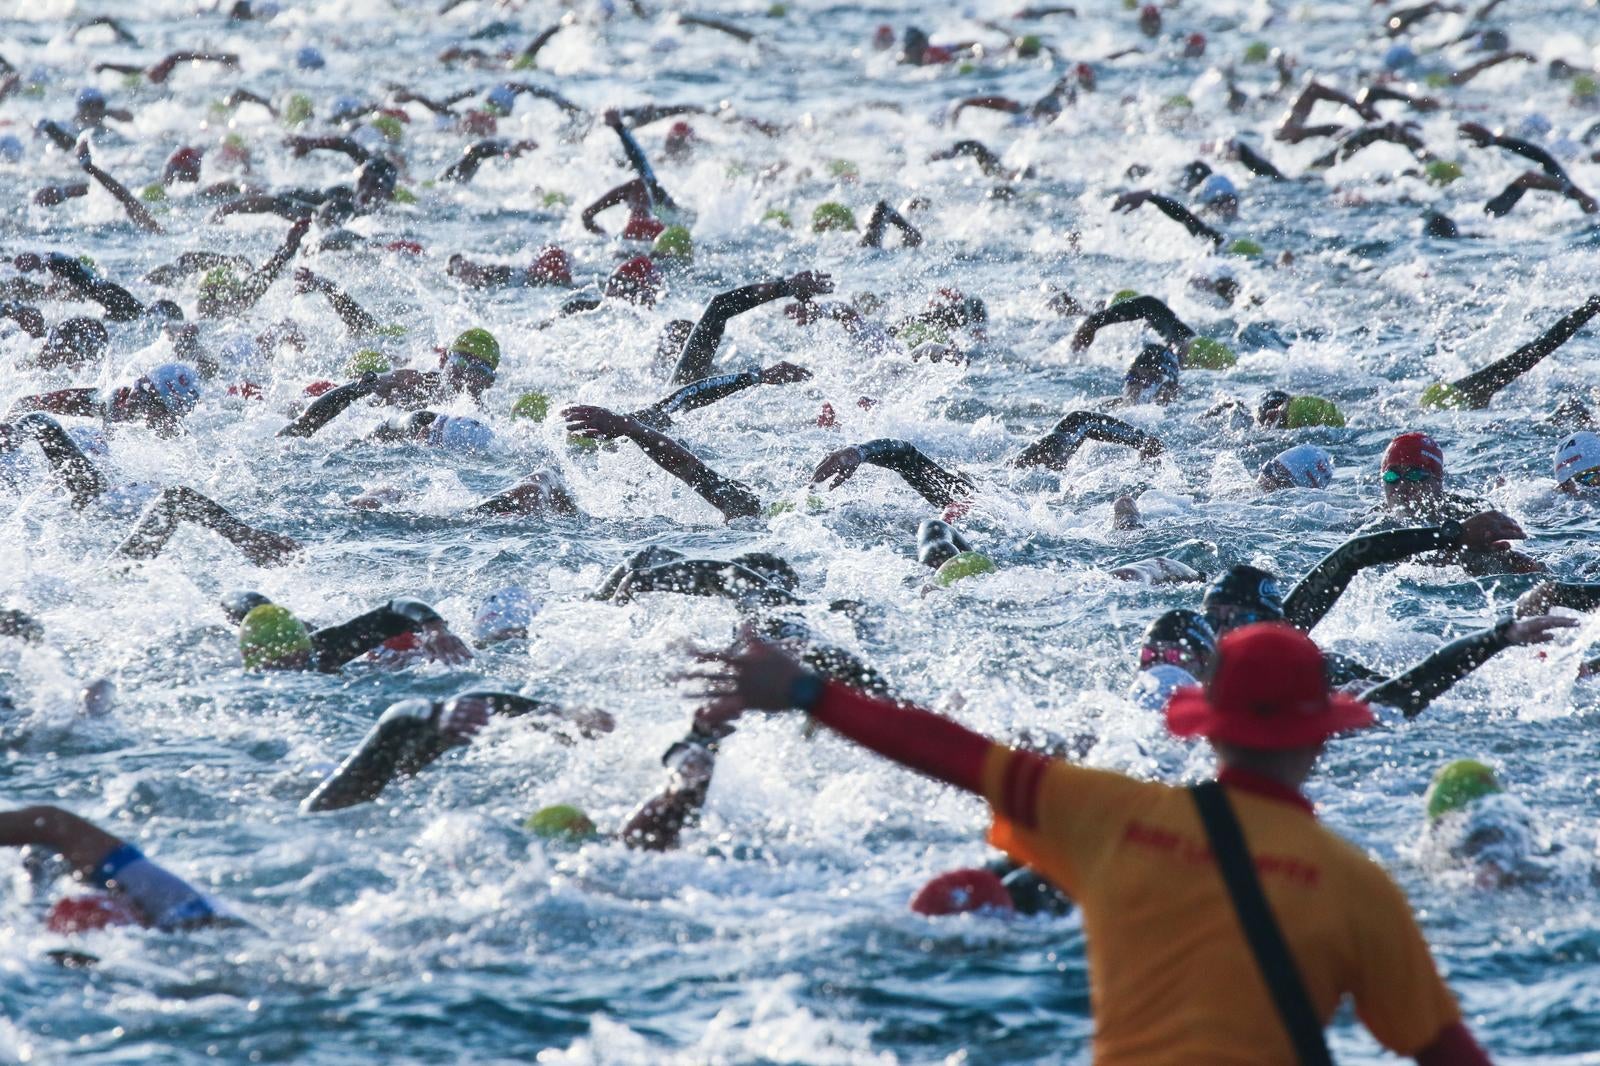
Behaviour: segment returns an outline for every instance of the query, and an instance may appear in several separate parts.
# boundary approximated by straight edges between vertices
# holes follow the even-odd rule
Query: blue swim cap
[[[87,106],[95,104],[105,105],[106,101],[104,93],[96,87],[86,87],[79,90],[75,98],[75,106],[81,109]]]
[[[321,52],[316,47],[308,45],[300,47],[296,52],[294,58],[296,66],[303,70],[320,70],[326,66],[326,61]]]
[[[362,112],[366,105],[359,99],[350,95],[337,95],[330,103],[330,119],[334,121],[354,116]]]
[[[192,367],[179,363],[170,363],[159,366],[144,376],[169,410],[176,414],[185,414],[196,406],[200,398],[197,373]]]
[[[471,417],[441,415],[430,424],[427,441],[435,446],[464,451],[485,451],[493,441],[493,431],[485,424]]]
[[[540,608],[539,602],[521,585],[510,585],[494,591],[478,609],[473,620],[473,635],[478,642],[483,643],[525,635],[529,625]]]
[[[1225,175],[1214,173],[1207,177],[1200,187],[1198,197],[1202,203],[1211,204],[1228,197],[1237,198],[1237,191],[1234,185]]]
[[[1393,71],[1408,68],[1414,65],[1417,61],[1416,53],[1409,47],[1403,44],[1394,44],[1386,51],[1383,58],[1383,65],[1385,69]]]
[[[24,148],[20,139],[12,134],[2,134],[0,138],[0,158],[9,163],[16,163],[21,161],[24,155]]]
[[[486,103],[492,108],[507,116],[514,110],[517,92],[508,86],[500,85],[491,90],[486,96]]]

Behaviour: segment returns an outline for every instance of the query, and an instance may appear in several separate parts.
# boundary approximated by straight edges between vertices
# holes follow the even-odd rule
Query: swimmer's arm
[[[341,624],[320,629],[311,633],[316,669],[328,673],[337,672],[342,666],[371,651],[390,639],[403,634],[431,630],[445,631],[446,626],[443,618],[425,604],[415,600],[394,600],[384,605]]]
[[[235,313],[253,307],[264,295],[282,271],[298,252],[301,243],[311,224],[311,220],[309,216],[297,219],[287,232],[284,243],[267,263],[244,279],[241,289],[241,298],[234,308]]]
[[[369,372],[359,379],[331,389],[315,399],[299,417],[279,431],[278,436],[309,437],[324,427],[357,400],[373,393],[377,386],[378,374]]]
[[[49,464],[70,492],[75,507],[82,508],[97,499],[108,487],[104,479],[59,424],[43,413],[31,413],[23,416],[11,424],[13,428],[29,433],[39,445]]]
[[[1342,128],[1332,124],[1314,127],[1307,126],[1306,121],[1317,102],[1326,102],[1344,106],[1356,111],[1362,118],[1370,121],[1378,118],[1378,113],[1369,105],[1365,105],[1345,93],[1312,80],[1296,99],[1274,134],[1278,139],[1295,143],[1315,136],[1330,136]]]
[[[1123,301],[1089,315],[1079,327],[1072,340],[1072,348],[1076,351],[1088,350],[1100,328],[1110,325],[1143,320],[1172,346],[1182,354],[1196,333],[1178,318],[1165,303],[1153,296],[1144,295]]]
[[[1026,107],[1018,101],[1008,97],[996,95],[967,97],[957,102],[952,110],[950,120],[952,126],[957,125],[962,111],[969,107],[973,107],[1011,114],[1021,114]]]
[[[1527,52],[1517,51],[1506,51],[1486,58],[1457,71],[1452,72],[1447,78],[1452,86],[1465,85],[1482,72],[1512,60],[1535,62],[1536,58]]]
[[[159,84],[165,81],[180,63],[214,62],[235,70],[238,66],[239,56],[229,53],[213,53],[186,51],[178,51],[169,55],[146,71],[146,76],[151,82]]]
[[[655,591],[704,596],[718,596],[737,601],[752,599],[766,605],[796,605],[804,602],[785,589],[773,584],[743,565],[727,561],[703,559],[684,559],[633,570],[625,585],[628,594]]]
[[[1487,408],[1495,394],[1562,346],[1579,330],[1600,313],[1600,294],[1595,294],[1577,308],[1565,315],[1550,328],[1533,341],[1493,364],[1453,383],[1452,387],[1464,396],[1469,406],[1474,409]]]
[[[1061,419],[1049,434],[1030,445],[1010,461],[1009,465],[1016,467],[1043,466],[1052,469],[1062,469],[1084,442],[1091,439],[1136,448],[1144,458],[1153,458],[1161,454],[1163,447],[1159,439],[1123,421],[1102,413],[1076,411]]]
[[[89,191],[89,185],[85,182],[43,186],[34,193],[33,201],[36,205],[48,207],[56,206],[70,199],[86,197]]]
[[[885,201],[879,200],[875,207],[865,234],[860,242],[862,246],[881,248],[887,227],[892,224],[902,232],[902,247],[918,247],[924,242],[920,231]]]
[[[958,142],[948,150],[936,153],[929,158],[934,161],[957,158],[962,155],[971,156],[986,176],[996,177],[1005,175],[1005,168],[999,156],[977,140],[967,139]]]
[[[43,315],[35,306],[8,302],[0,305],[0,317],[15,321],[29,336],[36,339],[47,335],[47,329]]]
[[[1414,1061],[1420,1066],[1492,1066],[1492,1061],[1479,1045],[1463,1022],[1457,1021],[1444,1027],[1429,1045],[1414,1056]],[[1499,0],[1492,0],[1490,7]]]
[[[352,336],[359,339],[376,333],[382,324],[332,281],[315,274],[308,269],[300,268],[293,274],[298,292],[317,292],[326,296],[344,326]]]
[[[657,180],[645,154],[630,131],[624,124],[620,113],[614,110],[605,113],[604,122],[617,134],[629,163],[647,187],[653,200],[668,209],[675,209],[677,205]]]
[[[115,198],[135,225],[151,234],[162,234],[164,230],[136,196],[130,193],[127,188],[106,172],[93,163],[88,140],[81,140],[77,146],[77,158],[80,167]]]
[[[724,477],[713,470],[678,441],[629,419],[623,419],[626,424],[622,434],[637,443],[648,457],[660,467],[684,482],[728,519],[754,516],[761,512],[760,500],[742,483]]]
[[[1285,175],[1269,160],[1246,143],[1234,140],[1231,145],[1233,155],[1244,167],[1256,175],[1274,180],[1285,180]]]
[[[1364,701],[1382,704],[1401,710],[1408,719],[1416,717],[1435,699],[1501,651],[1513,646],[1546,642],[1553,629],[1576,626],[1576,620],[1545,617],[1525,620],[1505,620],[1490,628],[1470,633],[1439,648],[1420,663],[1395,679],[1365,691],[1361,696]]]
[[[300,545],[293,539],[248,525],[213,500],[188,487],[169,487],[146,510],[135,528],[117,550],[118,555],[137,560],[157,558],[183,521],[192,522],[220,535],[236,546],[247,559],[261,566],[281,565],[300,550]]]
[[[705,108],[695,105],[646,105],[635,107],[618,109],[618,113],[627,129],[636,129],[664,119],[686,114],[705,114]]]
[[[529,83],[523,82],[506,83],[506,87],[519,94],[525,94],[538,99],[545,99],[555,104],[564,111],[573,116],[584,116],[586,113],[584,109],[553,90]]]
[[[946,507],[969,494],[973,488],[969,479],[941,468],[908,441],[891,439],[876,439],[834,453],[820,464],[813,476],[813,484],[834,477],[831,488],[836,488],[852,475],[861,463],[879,466],[899,474],[913,490],[935,507]]]
[[[341,809],[376,799],[395,778],[417,774],[453,747],[469,744],[470,738],[446,733],[439,727],[443,706],[440,702],[405,700],[388,708],[361,743],[299,806],[303,814]]]
[[[1546,174],[1560,181],[1567,181],[1569,176],[1557,160],[1544,148],[1524,139],[1497,135],[1479,123],[1467,122],[1457,126],[1460,134],[1479,148],[1499,147],[1537,163]]]
[[[344,154],[357,163],[365,163],[371,159],[371,153],[352,138],[338,135],[315,136],[297,136],[287,137],[284,142],[294,158],[299,159],[314,151],[323,150]]]
[[[670,748],[663,760],[671,769],[671,776],[664,790],[643,803],[628,819],[620,834],[625,845],[632,849],[659,851],[671,850],[677,846],[683,829],[693,824],[704,805],[715,765],[715,753],[704,738],[692,732],[689,737]]]
[[[104,412],[100,402],[98,390],[90,388],[78,388],[52,391],[48,393],[21,397],[14,401],[6,416],[10,418],[22,413],[35,411],[74,417],[100,417]]]
[[[1169,197],[1146,191],[1137,191],[1120,195],[1113,204],[1113,210],[1131,212],[1144,203],[1151,203],[1171,219],[1183,225],[1191,235],[1209,240],[1216,245],[1221,245],[1224,240],[1223,235],[1193,214],[1188,208]]]
[[[1329,553],[1303,578],[1296,584],[1285,599],[1285,616],[1287,621],[1304,631],[1310,631],[1334,605],[1357,573],[1373,566],[1401,561],[1423,552],[1460,547],[1465,536],[1461,523],[1447,522],[1441,526],[1401,529],[1353,537]]]
[[[792,363],[781,362],[770,367],[702,379],[684,386],[657,403],[631,416],[649,426],[670,424],[671,416],[699,409],[757,385],[780,385],[808,380],[812,376],[810,372]]]
[[[100,304],[106,309],[108,318],[113,321],[134,321],[144,313],[144,305],[120,285],[95,275],[85,263],[75,257],[52,252],[42,262],[52,276],[68,285],[78,297]]]
[[[35,806],[0,813],[0,847],[19,847],[35,845],[47,848],[59,854],[69,862],[78,878],[90,879],[103,859],[124,845],[124,841],[98,828],[84,819],[54,806]]]
[[[725,292],[713,297],[687,339],[672,378],[673,384],[684,384],[710,376],[712,362],[723,338],[728,320],[771,301],[790,297],[803,301],[831,292],[834,286],[830,275],[805,270],[789,278],[754,284]]]
[[[626,203],[632,208],[636,200],[644,201],[642,207],[648,209],[647,191],[638,178],[612,189],[605,193],[585,208],[580,217],[581,224],[591,233],[605,234],[595,220],[599,214],[615,206]]]
[[[1424,143],[1413,131],[1394,123],[1365,126],[1351,133],[1330,151],[1312,162],[1311,166],[1315,168],[1327,168],[1340,159],[1347,160],[1362,150],[1376,143],[1389,142],[1404,146],[1420,159],[1425,160],[1432,158]]]
[[[1591,611],[1600,606],[1600,583],[1589,583],[1550,581],[1535,586],[1516,601],[1515,612],[1517,618],[1543,615],[1552,607],[1558,606],[1581,612]]]

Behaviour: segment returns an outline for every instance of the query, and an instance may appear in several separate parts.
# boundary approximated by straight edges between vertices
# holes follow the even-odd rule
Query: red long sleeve
[[[929,711],[868,697],[838,682],[829,681],[811,713],[815,719],[849,739],[877,753],[934,778],[982,796],[984,763],[993,742],[984,736]]]
[[[1464,1024],[1458,1021],[1444,1028],[1430,1045],[1415,1055],[1415,1061],[1421,1066],[1492,1066],[1490,1058],[1478,1044]]]

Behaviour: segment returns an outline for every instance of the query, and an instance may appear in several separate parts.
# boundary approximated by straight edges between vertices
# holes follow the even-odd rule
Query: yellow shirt
[[[984,792],[995,812],[991,843],[1048,877],[1076,900],[1083,911],[1096,1030],[1095,1061],[1102,1064],[1283,1064],[1296,1059],[1210,851],[1193,799],[1187,790],[1075,766],[995,745],[984,763]],[[1318,1015],[1326,1023],[1345,994],[1353,996],[1360,1018],[1382,1044],[1401,1055],[1414,1055],[1460,1017],[1453,998],[1438,975],[1405,897],[1380,867],[1320,825],[1297,793],[1250,775],[1231,773],[1222,777],[1272,908]]]

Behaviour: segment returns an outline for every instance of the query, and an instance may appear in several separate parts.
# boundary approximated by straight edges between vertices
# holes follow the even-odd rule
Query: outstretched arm
[[[674,744],[663,756],[662,762],[670,771],[669,781],[663,791],[645,801],[628,819],[621,832],[622,841],[632,849],[659,851],[671,850],[678,845],[683,829],[695,823],[704,805],[715,765],[716,736],[693,727],[685,739]]]
[[[1014,467],[1042,466],[1058,470],[1063,468],[1086,440],[1096,440],[1136,448],[1143,458],[1153,458],[1161,454],[1164,448],[1158,438],[1114,417],[1096,412],[1076,411],[1063,418],[1049,434],[1030,445],[1009,462]]]
[[[90,267],[78,258],[59,253],[50,253],[41,262],[54,278],[64,283],[79,297],[99,304],[106,309],[108,319],[117,322],[134,321],[144,314],[145,306],[122,286],[96,275]]]
[[[779,385],[809,380],[812,376],[808,370],[788,362],[782,362],[767,368],[705,378],[681,387],[665,398],[628,416],[653,429],[663,429],[672,423],[672,416],[699,409],[755,386],[764,384]]]
[[[712,363],[730,319],[774,300],[791,297],[803,301],[833,292],[832,276],[823,273],[804,271],[786,279],[745,286],[713,297],[687,339],[672,377],[673,384],[684,384],[709,377],[712,371]]]
[[[240,59],[237,55],[229,53],[211,53],[187,51],[178,51],[169,55],[146,71],[146,76],[151,82],[159,84],[164,82],[180,63],[212,62],[236,70]]]
[[[618,136],[629,163],[646,186],[653,201],[668,209],[676,209],[677,205],[658,181],[642,149],[625,124],[619,111],[613,109],[605,112],[604,121]]]
[[[1169,197],[1146,191],[1135,191],[1119,195],[1113,205],[1113,211],[1130,213],[1146,202],[1151,203],[1172,219],[1183,225],[1191,235],[1209,240],[1220,247],[1224,240],[1223,235],[1193,214],[1188,208]]]
[[[1257,176],[1279,181],[1286,180],[1285,175],[1269,160],[1244,141],[1235,140],[1229,143],[1229,154],[1247,169]]]
[[[369,372],[359,379],[331,389],[315,399],[299,417],[279,431],[278,436],[310,437],[342,413],[357,400],[375,393],[378,383],[378,374]]]
[[[1484,212],[1493,216],[1501,217],[1510,212],[1527,191],[1536,190],[1556,192],[1573,200],[1586,215],[1600,211],[1600,202],[1567,180],[1554,178],[1545,173],[1530,171],[1515,179],[1499,194],[1485,204]]]
[[[343,665],[380,646],[386,641],[406,633],[418,634],[431,656],[451,664],[469,662],[473,655],[463,642],[450,632],[443,618],[428,605],[413,599],[395,599],[374,610],[338,625],[318,629],[311,634],[316,668],[325,673],[337,672]]]
[[[300,159],[314,151],[331,151],[346,155],[358,164],[365,163],[372,157],[370,152],[353,138],[339,135],[307,136],[294,135],[285,138],[284,145],[289,148],[293,158]]]
[[[1452,387],[1466,398],[1467,405],[1474,409],[1486,408],[1497,393],[1558,349],[1600,312],[1600,293],[1591,296],[1586,302],[1563,317],[1533,341],[1487,367],[1452,383]]]
[[[533,140],[511,141],[496,138],[478,141],[467,148],[460,159],[443,172],[441,180],[463,183],[471,182],[483,162],[493,158],[514,158],[538,146]]]
[[[0,453],[16,447],[17,435],[29,435],[38,443],[52,469],[70,493],[75,507],[82,508],[97,499],[109,486],[64,430],[55,420],[42,413],[30,413],[7,425],[0,424]]]
[[[258,302],[297,253],[301,243],[311,224],[309,216],[295,220],[286,235],[284,243],[267,263],[243,280],[238,297],[230,304],[230,310],[236,313],[249,309]]]
[[[637,443],[648,457],[663,469],[684,482],[728,519],[758,515],[761,510],[760,500],[742,483],[725,477],[710,468],[681,443],[632,419],[598,407],[582,405],[563,410],[569,432],[596,439],[628,438]]]
[[[1569,181],[1569,175],[1553,155],[1541,146],[1520,138],[1497,135],[1480,124],[1471,122],[1458,125],[1458,131],[1476,146],[1481,148],[1496,147],[1504,149],[1538,164],[1547,175],[1560,181]]]
[[[879,200],[872,214],[866,231],[861,241],[861,246],[881,248],[888,225],[892,224],[902,232],[902,247],[914,248],[924,243],[920,231],[885,201]]]
[[[320,293],[327,298],[347,330],[352,336],[359,339],[376,333],[383,326],[378,320],[358,304],[334,282],[320,276],[305,268],[298,268],[293,275],[298,293]]]
[[[1541,583],[1517,599],[1515,607],[1515,616],[1520,618],[1542,615],[1557,606],[1583,612],[1593,611],[1600,606],[1600,583],[1549,581]]]
[[[1326,102],[1344,106],[1356,111],[1364,120],[1373,121],[1379,117],[1375,109],[1353,98],[1348,94],[1312,80],[1296,99],[1275,133],[1277,139],[1295,143],[1314,137],[1331,136],[1341,131],[1343,127],[1333,124],[1307,127],[1306,122],[1317,102]]]
[[[389,707],[353,753],[301,803],[302,814],[341,809],[376,799],[390,782],[398,777],[415,775],[453,747],[469,744],[473,736],[488,723],[488,712],[477,706],[445,716],[443,703],[421,699],[407,699]]]
[[[663,592],[723,598],[743,603],[758,603],[764,605],[798,605],[804,601],[745,566],[730,561],[702,559],[680,559],[629,571],[612,591],[610,598],[620,602],[644,592]]]
[[[1503,621],[1491,628],[1468,634],[1439,648],[1420,663],[1398,677],[1363,692],[1361,698],[1365,701],[1398,708],[1409,719],[1417,716],[1435,699],[1502,650],[1514,646],[1545,643],[1552,639],[1555,630],[1578,626],[1577,619],[1546,616],[1537,618]]]
[[[262,566],[282,565],[301,548],[292,538],[251,527],[204,495],[186,487],[172,487],[165,490],[147,509],[132,533],[117,549],[117,553],[130,559],[147,560],[159,555],[183,521],[192,522],[219,534],[232,543],[251,561]]]
[[[1454,86],[1465,85],[1482,72],[1512,60],[1532,62],[1538,61],[1534,55],[1521,51],[1507,51],[1493,55],[1449,74],[1449,83]]]
[[[946,507],[967,496],[973,489],[972,482],[963,476],[944,470],[906,440],[876,439],[834,452],[822,461],[813,473],[812,484],[832,479],[829,489],[835,489],[851,478],[862,463],[878,466],[898,473],[911,488],[936,507]]]
[[[164,230],[141,202],[118,181],[93,163],[88,139],[81,139],[77,145],[77,157],[80,167],[115,198],[133,222],[148,233],[162,234]]]
[[[1196,333],[1178,318],[1167,305],[1156,297],[1145,295],[1125,300],[1089,315],[1075,333],[1071,346],[1074,351],[1086,351],[1093,342],[1099,329],[1109,325],[1138,321],[1145,322],[1175,349],[1182,354]]]

